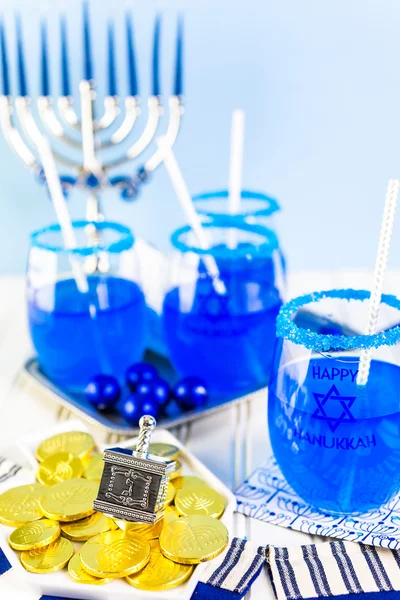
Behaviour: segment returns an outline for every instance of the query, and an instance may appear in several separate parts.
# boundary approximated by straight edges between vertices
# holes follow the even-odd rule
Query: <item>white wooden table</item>
[[[32,352],[26,321],[24,277],[5,277],[0,280],[0,454],[12,455],[15,451],[15,440],[35,430],[48,427],[67,416],[54,405],[38,398],[36,386],[21,374],[21,367]],[[230,409],[220,414],[196,421],[190,427],[184,426],[172,432],[186,442],[189,448],[222,480],[231,488],[244,479],[249,471],[263,463],[269,452],[269,443],[267,431],[267,412],[265,392],[257,396],[251,404],[250,424],[244,432],[244,427],[240,429],[240,436],[251,436],[251,453],[244,457],[239,444],[235,444],[235,434],[238,425],[244,421],[238,411],[249,410],[248,406]],[[367,272],[335,272],[305,271],[291,275],[289,285],[290,296],[314,290],[341,287],[368,288],[371,281],[371,274]],[[245,536],[256,544],[294,545],[312,542],[311,536],[265,523],[236,514],[234,535]],[[0,578],[0,597],[9,600],[37,600],[37,595],[20,591],[12,570]],[[272,600],[274,596],[265,571],[256,582],[246,600]],[[400,272],[391,272],[388,276],[385,291],[392,293],[400,292]],[[102,432],[96,429],[91,431],[98,441],[104,441]],[[235,473],[233,468],[235,453],[240,468]]]

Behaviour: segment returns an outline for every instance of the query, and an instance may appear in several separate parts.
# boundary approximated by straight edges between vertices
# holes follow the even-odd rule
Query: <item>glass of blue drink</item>
[[[128,366],[140,360],[144,352],[146,341],[146,317],[144,296],[138,282],[138,261],[134,248],[134,237],[126,226],[111,222],[91,223],[85,221],[73,222],[77,245],[75,250],[65,250],[59,225],[51,225],[32,233],[28,265],[27,284],[28,317],[31,337],[42,371],[63,390],[80,393],[95,374],[110,374],[121,380]],[[78,265],[87,281],[88,291],[84,293],[78,289],[72,265]]]
[[[276,218],[281,209],[277,200],[272,197],[260,192],[249,190],[242,190],[240,211],[236,216],[244,219],[247,223],[263,225],[277,233]],[[217,190],[204,192],[194,195],[193,200],[197,211],[205,219],[214,219],[229,214],[229,190]],[[279,246],[278,251],[281,257],[283,271],[286,275],[286,260],[277,234]]]
[[[270,440],[275,457],[287,482],[304,501],[321,510],[339,514],[360,514],[379,507],[389,501],[400,489],[400,340],[400,326],[385,328],[390,323],[399,323],[400,300],[390,295],[382,296],[378,334],[372,335],[321,334],[302,328],[295,323],[296,313],[304,307],[335,320],[343,325],[342,330],[363,331],[367,318],[369,292],[360,290],[330,290],[306,295],[292,300],[281,309],[277,322],[277,343],[269,390],[268,416]],[[372,358],[367,385],[358,385],[357,380],[361,350],[372,350]]]
[[[204,223],[203,228],[208,239],[208,247],[205,251],[198,245],[196,237],[188,225],[174,232],[171,239],[176,251],[171,264],[170,286],[163,303],[163,324],[166,342],[172,364],[181,376],[199,376],[205,381],[213,398],[233,398],[263,386],[267,383],[273,356],[277,315],[282,302],[282,276],[276,236],[272,231],[259,225],[251,225],[235,217],[221,216],[218,221]],[[208,267],[211,258],[218,269],[218,283]]]

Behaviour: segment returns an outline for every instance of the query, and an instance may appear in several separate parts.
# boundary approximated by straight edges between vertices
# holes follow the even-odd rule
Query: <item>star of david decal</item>
[[[351,413],[350,409],[357,397],[341,396],[336,386],[333,385],[326,394],[313,392],[313,395],[318,407],[313,414],[312,417],[326,422],[333,433],[342,422],[355,422],[355,419]],[[343,411],[336,416],[329,416],[325,409],[325,405],[329,402],[331,407],[331,401],[338,402]]]
[[[198,296],[199,307],[198,314],[205,316],[209,320],[213,322],[218,320],[222,317],[226,317],[230,315],[228,303],[229,301],[228,297],[224,295],[219,295],[215,294],[211,294]]]

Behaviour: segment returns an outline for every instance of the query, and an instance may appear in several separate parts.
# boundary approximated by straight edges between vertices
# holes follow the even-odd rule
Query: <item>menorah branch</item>
[[[138,97],[132,96],[128,96],[125,100],[125,114],[123,122],[117,130],[111,135],[110,139],[100,144],[100,149],[105,149],[117,145],[126,139],[132,131],[135,124],[136,120],[140,113],[140,110]]]
[[[12,112],[12,107],[11,102],[8,96],[2,95],[0,97],[0,122],[4,137],[9,145],[29,168],[40,168],[33,154],[22,138],[19,131],[13,125],[11,116]]]
[[[150,96],[148,100],[148,115],[145,127],[141,135],[138,139],[128,150],[124,156],[104,164],[104,170],[109,170],[128,162],[133,159],[138,157],[148,146],[154,138],[162,112],[162,108],[160,102],[159,96]]]
[[[118,98],[114,96],[106,96],[104,99],[104,113],[98,122],[94,122],[94,130],[97,131],[106,129],[112,125],[117,117],[120,111],[118,105]]]
[[[60,96],[57,103],[60,114],[67,124],[76,129],[80,129],[81,125],[77,115],[73,106],[73,98],[69,96]]]
[[[81,148],[81,141],[73,139],[66,133],[53,108],[51,98],[46,96],[39,97],[37,102],[39,114],[46,129],[55,137],[76,148]]]
[[[172,96],[169,100],[169,109],[170,115],[168,127],[164,137],[164,143],[171,147],[173,146],[177,138],[179,132],[181,120],[184,110],[179,96]],[[153,171],[163,162],[163,154],[162,149],[159,148],[145,164],[145,169],[148,173]]]
[[[18,96],[15,100],[15,108],[22,128],[28,140],[36,147],[37,145],[37,141],[41,139],[42,134],[32,114],[30,106],[30,98],[26,96]],[[53,152],[54,156],[59,162],[75,169],[79,168],[79,164],[69,158],[64,156],[57,152]]]

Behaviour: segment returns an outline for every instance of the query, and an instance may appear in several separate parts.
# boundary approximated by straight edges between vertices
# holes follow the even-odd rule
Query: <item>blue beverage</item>
[[[144,352],[146,339],[146,317],[144,296],[138,285],[132,281],[116,276],[88,276],[89,291],[86,295],[78,291],[75,280],[71,279],[61,280],[52,285],[36,288],[30,288],[28,294],[28,313],[31,337],[44,373],[61,387],[76,392],[82,391],[92,376],[101,373],[111,374],[121,380],[128,366],[140,360]]]
[[[277,372],[269,387],[269,431],[273,451],[284,476],[295,491],[305,502],[326,511],[344,513],[362,513],[386,503],[400,488],[400,366],[373,359],[367,386],[360,390],[356,385],[358,357],[313,357],[309,359],[290,362]]]
[[[192,284],[184,284],[171,290],[165,297],[163,309],[163,319],[165,336],[172,363],[181,376],[197,375],[203,378],[215,398],[234,397],[266,385],[273,358],[277,314],[281,305],[280,295],[274,284],[274,271],[271,258],[264,258],[249,261],[245,258],[234,260],[221,259],[217,261],[220,277],[226,288],[226,295],[219,295],[201,262],[199,268],[199,279]]]

